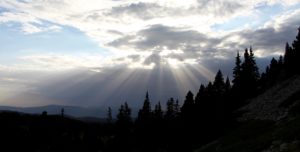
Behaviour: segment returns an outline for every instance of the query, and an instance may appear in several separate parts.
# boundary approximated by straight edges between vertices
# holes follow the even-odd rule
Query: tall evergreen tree
[[[213,81],[214,92],[215,90],[215,95],[220,96],[222,96],[224,94],[225,90],[225,84],[223,75],[221,71],[222,70],[219,70],[216,75],[215,78],[214,83]]]
[[[167,101],[166,105],[167,104],[166,112],[165,115],[165,119],[168,120],[172,120],[176,117],[175,110],[175,102],[173,98],[171,98]]]
[[[219,123],[224,120],[222,120],[224,114],[225,104],[225,84],[223,75],[221,71],[222,70],[219,70],[216,75],[213,84],[214,91],[214,95],[210,102],[212,102],[213,105],[212,105],[211,109],[213,113],[211,115],[215,117],[211,117],[216,120],[216,123]]]
[[[235,66],[233,70],[233,81],[232,79],[233,84],[233,88],[237,88],[235,89],[238,90],[240,85],[241,73],[241,69],[242,71],[241,66],[241,61],[240,56],[238,51],[237,54],[237,55],[235,59]]]
[[[298,33],[295,40],[294,40],[292,45],[297,57],[298,57],[298,56],[300,52],[299,53],[300,49],[300,26],[298,29]]]
[[[229,92],[231,89],[231,84],[228,76],[226,77],[225,88],[225,93],[229,93]]]
[[[119,109],[119,113],[117,115],[117,123],[121,124],[125,124],[126,125],[130,123],[131,123],[132,119],[131,118],[131,110],[128,105],[126,101],[123,106],[123,104],[122,104]]]
[[[254,54],[252,48],[252,46],[250,46],[250,55],[251,69],[252,76],[255,80],[257,82],[259,80],[260,76],[259,69],[256,63]]]
[[[298,29],[298,33],[295,40],[294,40],[292,45],[293,47],[294,56],[293,61],[294,59],[293,65],[292,67],[296,74],[300,74],[300,68],[298,67],[300,64],[300,59],[299,61],[300,57],[300,26]]]
[[[203,102],[207,102],[205,100],[206,90],[205,86],[202,84],[201,84],[198,92],[195,98],[195,108],[197,108],[197,111],[198,115],[202,115],[201,112],[202,114],[203,110],[201,110],[204,106],[205,103]]]
[[[247,48],[245,49],[244,56],[244,61],[242,64],[241,69],[242,67],[241,76],[241,92],[241,96],[245,99],[249,97],[253,97],[257,92],[259,76],[260,76],[256,62],[254,56],[254,54],[251,46],[250,51],[250,53],[249,53]]]
[[[174,110],[177,118],[178,114],[179,116],[180,111],[180,107],[179,100],[177,99],[174,106]]]
[[[288,42],[287,42],[285,47],[284,62],[284,67],[286,71],[288,76],[290,76],[294,71],[293,72],[294,56],[293,50],[290,46]]]
[[[142,109],[139,110],[138,115],[138,121],[149,121],[151,118],[152,113],[151,108],[150,100],[149,99],[149,95],[147,91],[145,98]]]
[[[189,90],[186,96],[185,100],[182,107],[181,108],[181,113],[183,117],[185,117],[186,120],[191,119],[192,119],[192,117],[194,113],[194,96],[192,92],[190,91]]]

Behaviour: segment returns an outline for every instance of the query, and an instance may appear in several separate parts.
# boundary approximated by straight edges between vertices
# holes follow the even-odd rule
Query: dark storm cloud
[[[192,44],[190,45],[196,44],[202,41],[207,41],[207,39],[205,35],[197,32],[197,31],[188,30],[160,25],[154,25],[146,29],[139,32],[137,34],[145,38],[144,39],[140,41],[135,42],[135,45],[139,47],[137,48],[145,49],[154,48],[158,46],[164,47],[162,46],[164,46],[172,50],[186,47],[186,46]]]
[[[171,50],[180,50],[194,52],[199,51],[200,45],[201,42],[206,43],[207,47],[208,48],[213,46],[221,41],[220,39],[210,38],[203,34],[196,31],[190,30],[185,30],[180,28],[170,27],[162,25],[153,25],[146,29],[140,31],[135,35],[130,35],[120,38],[108,44],[115,47],[129,46],[141,51],[150,51],[148,50],[160,51],[164,48]],[[203,50],[209,50],[205,49]]]
[[[244,31],[239,34],[251,44],[255,46],[257,48],[264,50],[264,53],[268,54],[277,51],[279,51],[284,52],[285,42],[289,42],[290,43],[294,40],[297,33],[297,29],[300,25],[300,21],[299,19],[297,24],[291,24],[288,26],[284,26],[277,30],[271,27],[262,29],[260,29],[253,31]]]
[[[153,25],[146,29],[140,31],[135,35],[131,35],[123,37],[112,42],[109,45],[116,47],[122,47],[124,46],[134,48],[135,50],[142,51],[159,52],[165,49],[170,50],[180,50],[185,53],[179,54],[172,53],[167,56],[170,57],[175,58],[182,61],[186,59],[196,59],[200,57],[213,58],[217,55],[228,55],[229,51],[221,48],[217,48],[218,44],[222,43],[222,37],[218,38],[213,38],[206,35],[197,31],[191,30],[187,30],[180,28],[171,27],[162,25]]]
[[[127,35],[108,44],[114,47],[121,47],[126,46],[134,49],[138,51],[142,51],[159,52],[165,50],[180,50],[184,52],[181,54],[170,53],[167,57],[175,58],[181,61],[192,58],[193,59],[204,58],[209,59],[222,58],[229,58],[236,55],[235,54],[237,50],[243,50],[251,45],[256,50],[260,50],[263,55],[266,56],[274,55],[275,52],[283,52],[284,50],[285,42],[291,42],[294,40],[297,33],[297,29],[300,25],[300,18],[295,17],[300,14],[300,13],[299,11],[291,15],[278,20],[279,23],[274,22],[269,24],[276,24],[276,28],[273,26],[268,26],[252,30],[253,29],[241,30],[236,32],[232,32],[216,38],[194,30],[186,30],[186,29],[160,25],[153,25],[136,33],[135,35]],[[229,39],[235,36],[239,36],[239,40],[233,41]]]

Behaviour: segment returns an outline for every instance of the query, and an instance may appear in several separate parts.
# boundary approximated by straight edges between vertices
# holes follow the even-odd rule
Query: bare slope
[[[265,120],[279,120],[286,117],[288,113],[288,110],[298,103],[299,101],[300,103],[300,76],[296,76],[279,83],[266,91],[262,94],[254,98],[249,101],[249,104],[239,110],[246,111],[240,119],[241,120],[248,120],[252,119]]]

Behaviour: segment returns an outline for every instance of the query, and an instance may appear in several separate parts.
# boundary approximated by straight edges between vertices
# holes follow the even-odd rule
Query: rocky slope
[[[295,76],[277,84],[260,95],[250,100],[249,99],[249,104],[238,110],[243,112],[242,116],[238,118],[238,124],[235,129],[213,142],[195,151],[200,152],[300,152],[300,76]]]
[[[288,111],[299,102],[300,102],[300,76],[296,76],[289,79],[279,83],[266,91],[264,93],[249,101],[249,104],[239,110],[244,111],[246,111],[240,119],[241,120],[259,119],[260,120],[272,120],[276,121],[284,118],[288,116]]]

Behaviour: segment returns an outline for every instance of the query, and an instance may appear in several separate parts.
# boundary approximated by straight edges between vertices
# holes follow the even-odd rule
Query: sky
[[[215,74],[220,68],[225,76],[231,77],[234,60],[237,51],[241,51],[252,45],[259,66],[262,71],[272,57],[278,58],[284,51],[285,43],[293,41],[297,33],[297,29],[300,25],[300,0],[247,0],[241,1],[229,0],[99,0],[0,0],[0,105],[19,106],[28,107],[54,104],[93,107],[117,106],[126,101],[132,106],[140,106],[148,90],[153,104],[160,101],[164,103],[170,97],[178,98],[182,102],[188,89],[196,93],[201,83],[206,84],[214,79]]]

